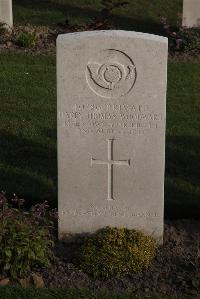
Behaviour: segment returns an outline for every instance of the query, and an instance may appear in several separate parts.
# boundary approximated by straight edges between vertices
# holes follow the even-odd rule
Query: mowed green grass
[[[165,212],[168,217],[179,217],[200,216],[200,186],[199,182],[200,176],[200,95],[200,62],[179,62],[169,63],[168,72],[167,112],[167,125],[166,148],[166,165],[165,188]]]
[[[12,54],[4,55],[0,54],[0,80],[1,84],[0,93],[0,116],[0,189],[24,196],[28,202],[37,202],[47,199],[56,204],[57,165],[56,156],[56,80],[55,61],[54,57],[44,57]]]
[[[0,95],[0,189],[11,193],[15,193],[25,198],[29,203],[33,203],[48,200],[53,206],[57,206],[57,162],[56,139],[56,69],[54,56],[32,56],[25,54],[0,54],[0,80],[1,84]],[[166,158],[165,205],[166,217],[199,217],[200,205],[200,188],[199,184],[200,170],[200,103],[199,99],[200,89],[200,81],[199,74],[200,62],[195,61],[191,62],[170,62],[168,69],[167,119]]]
[[[84,25],[89,21],[99,16],[99,13],[102,8],[101,0],[33,0],[13,0],[14,22],[16,23],[25,24],[29,23],[39,25],[55,25],[60,22],[64,22],[68,20],[70,24]],[[117,29],[121,29],[155,33],[160,31],[162,27],[160,23],[160,16],[162,15],[168,17],[171,24],[176,25],[177,17],[177,13],[182,11],[182,0],[158,0],[154,1],[144,0],[129,0],[129,5],[125,8],[119,8],[114,10],[114,24]]]
[[[146,299],[144,298],[153,299],[173,299],[173,297],[163,297],[159,295],[148,295],[144,296],[126,295],[108,294],[99,292],[97,293],[93,291],[88,290],[68,289],[30,289],[23,289],[19,287],[0,287],[0,298],[3,299],[28,299],[26,298],[35,299]],[[176,297],[176,299],[192,299],[192,297],[188,296],[178,296],[180,297]]]

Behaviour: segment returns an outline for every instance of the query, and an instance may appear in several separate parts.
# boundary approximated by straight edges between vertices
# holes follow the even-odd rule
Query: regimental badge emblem
[[[137,74],[136,67],[134,63],[130,57],[124,53],[118,50],[112,49],[109,49],[101,51],[98,54],[88,62],[86,70],[86,79],[89,86],[93,92],[102,97],[107,98],[118,98],[127,94],[128,94],[133,87],[136,81]]]

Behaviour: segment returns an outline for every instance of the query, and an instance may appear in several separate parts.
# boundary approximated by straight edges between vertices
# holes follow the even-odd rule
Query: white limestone
[[[161,244],[163,233],[164,188],[165,119],[167,70],[167,38],[142,33],[119,31],[95,31],[60,35],[57,40],[57,85],[58,107],[58,194],[59,216],[59,234],[60,238],[67,234],[75,234],[93,232],[105,226],[124,227],[141,230],[148,234],[153,235]]]
[[[185,27],[200,27],[200,0],[183,0],[183,20],[182,25]]]
[[[12,4],[12,0],[0,0],[0,23],[5,23],[7,27],[12,27],[13,25],[13,21]]]

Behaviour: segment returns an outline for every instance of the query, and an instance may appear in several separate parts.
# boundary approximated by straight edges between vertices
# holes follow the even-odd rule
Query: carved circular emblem
[[[105,98],[117,98],[127,94],[133,87],[136,81],[136,68],[131,58],[124,53],[118,50],[111,49],[107,49],[97,53],[96,57],[92,59],[88,62],[86,72],[86,76],[87,82],[90,88],[98,95]]]

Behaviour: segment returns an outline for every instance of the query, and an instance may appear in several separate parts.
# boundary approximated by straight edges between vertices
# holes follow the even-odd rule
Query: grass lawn
[[[1,102],[0,111],[1,115],[0,122],[0,189],[12,193],[14,192],[32,203],[47,200],[56,207],[57,203],[57,163],[56,140],[56,72],[54,56],[30,56],[26,54],[0,54],[0,80],[1,84],[0,95]],[[200,203],[200,188],[199,184],[200,170],[200,113],[200,105],[199,101],[200,87],[199,69],[200,62],[169,62],[168,76],[167,120],[166,163],[165,205],[166,217],[194,217],[199,215]]]
[[[200,104],[199,98],[200,92],[200,78],[199,74],[200,66],[200,62],[176,62],[172,63],[169,63],[168,74],[167,114],[166,158],[165,201],[165,211],[167,216],[179,217],[200,216],[200,186],[199,182],[200,174]]]
[[[156,296],[152,296],[150,295],[144,296],[124,295],[114,295],[101,293],[97,293],[92,291],[87,290],[83,290],[57,289],[23,289],[19,287],[0,287],[0,298],[3,299],[25,299],[29,298],[34,299],[147,299],[145,298],[152,299],[173,299],[173,297],[162,297],[158,295]],[[185,297],[176,297],[176,299],[192,299],[192,297],[187,297],[183,296]]]
[[[101,0],[33,0],[13,0],[14,22],[16,23],[25,24],[29,23],[39,25],[54,25],[60,22],[64,22],[67,18],[71,24],[76,24],[81,25],[98,16],[101,9]],[[177,12],[182,12],[182,0],[158,0],[154,1],[144,0],[129,0],[129,4],[126,8],[120,9],[116,9],[114,13],[114,23],[116,28],[121,29],[155,33],[161,31],[160,18],[160,14],[169,17],[170,23],[175,25],[177,20]]]
[[[56,153],[56,90],[55,67],[55,59],[52,57],[36,57],[24,55],[9,55],[0,55],[0,80],[1,84],[0,93],[1,104],[0,109],[1,116],[0,121],[0,190],[4,190],[16,193],[25,196],[26,199],[35,202],[48,199],[52,202],[56,203],[57,160]]]

